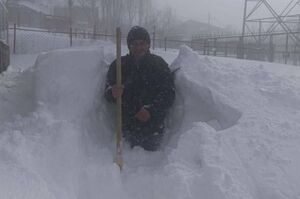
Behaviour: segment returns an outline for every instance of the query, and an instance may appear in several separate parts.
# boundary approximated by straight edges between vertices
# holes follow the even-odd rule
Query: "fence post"
[[[285,51],[284,55],[285,59],[285,64],[287,64],[289,55],[288,48],[289,38],[289,34],[286,34],[286,40]]]
[[[270,35],[269,48],[269,57],[268,61],[270,62],[274,62],[274,46],[273,39],[273,35]]]
[[[73,35],[72,32],[72,28],[70,26],[70,46],[71,48],[73,43],[72,40]]]
[[[154,51],[155,47],[155,30],[156,32],[155,28],[156,28],[154,25],[153,38],[153,45],[152,46]]]
[[[218,55],[217,54],[217,38],[214,38],[214,56]]]
[[[93,40],[96,40],[96,28],[94,26],[93,31]]]
[[[244,59],[244,49],[245,51],[244,44],[244,38],[245,37],[241,36],[240,35],[239,40],[237,47],[237,58],[240,59]]]
[[[203,51],[203,55],[206,55],[207,45],[207,39],[204,40],[204,44],[203,47],[204,45]]]
[[[8,21],[6,25],[7,31],[6,29],[7,40],[7,44],[10,44],[9,33],[9,26]]]
[[[210,48],[209,39],[207,39],[207,55],[210,55]]]
[[[225,42],[224,56],[227,57],[228,55],[228,45],[226,41]]]
[[[297,43],[295,43],[294,48],[293,57],[292,55],[293,61],[293,65],[295,65],[296,67],[297,63],[297,55],[296,57],[297,53],[297,45],[298,47]]]
[[[166,52],[167,50],[167,37],[165,37],[164,42],[164,46]]]
[[[16,24],[14,24],[14,34],[13,47],[13,52],[15,55],[16,51]]]

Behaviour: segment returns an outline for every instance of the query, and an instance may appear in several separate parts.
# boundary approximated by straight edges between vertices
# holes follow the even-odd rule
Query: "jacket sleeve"
[[[152,103],[149,107],[148,109],[151,113],[155,113],[164,112],[169,108],[170,108],[173,103],[175,99],[175,88],[173,75],[170,70],[167,63],[162,59],[159,61],[160,67],[159,66],[160,71],[159,74],[157,78],[159,82],[157,85],[157,94],[154,98],[153,102]]]
[[[114,97],[112,95],[112,89],[111,89],[114,84],[116,84],[116,61],[113,61],[109,67],[109,69],[106,76],[106,81],[104,95],[107,101],[109,102],[113,102],[115,103],[116,101]]]

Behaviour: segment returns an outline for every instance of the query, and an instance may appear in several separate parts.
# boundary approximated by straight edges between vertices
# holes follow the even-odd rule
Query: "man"
[[[110,102],[115,102],[117,97],[122,95],[122,128],[124,137],[131,147],[140,146],[149,151],[155,151],[159,148],[164,132],[164,121],[167,111],[173,103],[175,97],[174,80],[167,63],[160,57],[150,53],[150,36],[146,29],[135,25],[129,32],[127,38],[127,43],[129,50],[129,54],[121,57],[122,69],[122,87],[118,87],[116,84],[116,60],[110,66],[107,75],[105,94],[106,99]]]

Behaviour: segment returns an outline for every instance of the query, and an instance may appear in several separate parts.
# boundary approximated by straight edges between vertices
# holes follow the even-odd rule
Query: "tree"
[[[162,11],[159,12],[162,13],[158,16],[157,25],[158,31],[161,36],[165,37],[169,31],[173,26],[176,22],[176,18],[171,7],[167,6],[165,7],[164,7]]]
[[[92,27],[94,35],[98,32],[99,28],[99,15],[98,17],[99,10],[98,10],[99,8],[97,4],[97,0],[80,0],[78,1],[81,7],[87,18],[89,23]]]
[[[137,15],[137,9],[138,11],[137,2],[136,4],[137,0],[124,0],[125,6],[128,16],[128,25],[131,27],[133,23],[135,18]]]

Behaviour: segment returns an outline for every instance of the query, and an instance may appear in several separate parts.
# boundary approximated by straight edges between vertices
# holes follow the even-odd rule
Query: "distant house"
[[[30,2],[24,1],[9,1],[7,6],[8,12],[8,19],[10,24],[16,24],[19,26],[31,27],[38,28],[45,28],[46,16],[50,14],[51,13],[47,10],[37,6],[34,4]]]
[[[53,15],[46,15],[45,18],[45,29],[56,31],[68,31],[69,25],[68,19],[67,18]]]
[[[68,29],[68,21],[66,17],[62,16],[57,16],[53,15],[53,9],[48,8],[29,1],[9,1],[7,10],[8,9],[9,13],[8,18],[10,24],[17,24],[17,26],[29,27],[34,28],[38,28],[50,30],[60,31],[64,31]]]

